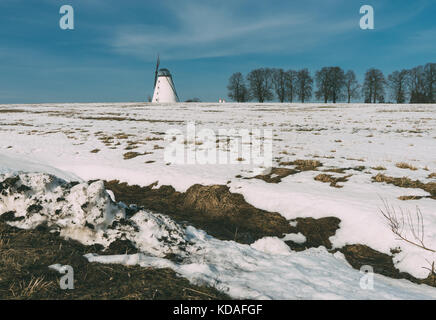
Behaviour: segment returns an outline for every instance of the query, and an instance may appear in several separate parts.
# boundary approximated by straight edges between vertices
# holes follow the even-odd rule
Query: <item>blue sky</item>
[[[288,69],[309,68],[312,74],[320,67],[338,65],[346,70],[353,69],[361,80],[366,69],[373,67],[379,68],[387,74],[397,69],[408,68],[436,60],[436,0],[381,0],[373,1],[341,0],[319,1],[236,0],[28,0],[0,0],[0,103],[145,101],[147,96],[152,94],[154,65],[157,53],[161,54],[161,67],[167,67],[172,72],[179,95],[182,100],[198,96],[203,101],[216,101],[227,94],[226,86],[230,75],[237,70],[245,74],[254,68],[267,66]],[[72,5],[75,12],[75,30],[61,30],[59,26],[59,8],[66,4]],[[363,4],[373,5],[375,12],[375,30],[361,30],[359,9]]]

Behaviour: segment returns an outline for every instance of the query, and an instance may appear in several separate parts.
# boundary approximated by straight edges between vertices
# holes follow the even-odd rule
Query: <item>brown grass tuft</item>
[[[326,174],[319,174],[313,179],[324,183],[330,183],[330,186],[333,187],[337,188],[341,188],[343,187],[342,185],[338,185],[339,182],[347,182],[349,177],[351,177],[351,175],[349,175],[341,177],[333,177],[332,175]]]
[[[140,153],[136,152],[128,152],[123,155],[124,160],[128,160],[136,157],[141,155]]]
[[[407,188],[416,188],[421,189],[431,194],[432,199],[436,199],[436,183],[432,182],[428,183],[424,183],[418,180],[413,180],[409,178],[405,177],[397,178],[399,177],[392,177],[384,175],[379,173],[371,179],[376,182],[383,182],[394,185],[398,187]]]
[[[396,167],[403,169],[408,169],[414,171],[418,170],[417,168],[407,163],[403,162],[398,162],[400,163],[396,163]]]
[[[296,166],[296,169],[300,171],[308,171],[317,170],[317,168],[322,166],[321,162],[317,160],[309,160],[297,159],[297,160],[289,162],[280,162],[279,165],[283,166],[287,166],[292,165]]]

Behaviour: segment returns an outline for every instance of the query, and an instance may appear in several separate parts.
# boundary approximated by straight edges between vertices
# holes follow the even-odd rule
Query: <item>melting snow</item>
[[[302,298],[435,298],[435,289],[401,280],[395,280],[375,275],[375,291],[362,291],[359,285],[360,273],[349,266],[339,254],[333,255],[322,249],[313,249],[298,253],[286,251],[282,241],[304,242],[302,235],[289,235],[283,239],[261,239],[251,246],[213,239],[192,228],[184,229],[165,216],[141,210],[127,218],[125,205],[114,203],[114,195],[105,191],[101,182],[83,183],[93,179],[115,179],[145,186],[157,181],[159,185],[171,185],[179,191],[184,191],[193,184],[228,184],[233,192],[241,193],[249,203],[259,208],[279,213],[287,218],[336,216],[341,219],[341,225],[335,236],[330,238],[334,248],[358,242],[388,254],[392,248],[402,247],[396,258],[396,267],[417,277],[427,277],[428,271],[423,268],[436,259],[433,254],[399,241],[393,236],[380,215],[381,196],[394,206],[412,210],[418,205],[423,213],[425,222],[425,241],[428,247],[436,247],[436,221],[435,200],[425,198],[411,201],[399,201],[397,197],[407,195],[429,195],[425,191],[372,182],[371,177],[380,172],[372,168],[379,166],[385,167],[384,174],[396,177],[407,177],[425,182],[435,182],[428,174],[436,171],[436,121],[434,105],[363,105],[359,104],[327,106],[314,104],[180,104],[168,106],[132,103],[128,104],[84,104],[0,106],[19,109],[23,112],[2,113],[0,132],[0,172],[3,178],[21,172],[37,172],[46,174],[20,174],[21,179],[32,189],[24,194],[0,197],[0,212],[16,211],[16,216],[25,218],[10,223],[23,228],[32,228],[41,223],[46,223],[63,235],[88,243],[99,243],[106,246],[116,238],[129,239],[142,253],[131,256],[104,257],[90,256],[91,260],[170,267],[194,281],[201,280],[228,290],[234,297]],[[365,166],[363,171],[347,170],[352,176],[338,189],[314,180],[315,172],[308,171],[286,177],[277,185],[254,179],[247,180],[234,178],[251,176],[256,168],[244,165],[166,165],[163,159],[164,133],[169,127],[185,131],[186,120],[197,120],[199,128],[219,129],[266,128],[274,130],[273,152],[276,164],[297,159],[316,159],[322,161],[323,168],[345,168]],[[169,252],[183,255],[184,263],[176,264],[163,258]],[[126,148],[131,148],[142,155],[124,161]],[[418,168],[414,171],[397,168],[396,162],[406,162]],[[43,209],[26,211],[31,204],[39,204]],[[81,182],[70,188],[64,180]]]

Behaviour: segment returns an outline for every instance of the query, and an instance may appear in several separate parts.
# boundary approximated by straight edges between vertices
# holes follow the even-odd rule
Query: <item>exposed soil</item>
[[[321,162],[317,160],[297,160],[289,162],[280,162],[279,165],[282,166],[295,166],[295,169],[286,168],[278,167],[273,167],[268,174],[254,176],[256,177],[253,178],[262,180],[268,183],[278,183],[282,181],[282,179],[290,175],[296,174],[305,171],[316,171],[318,167],[322,166]]]
[[[404,169],[408,169],[414,171],[418,170],[417,168],[412,165],[409,164],[404,162],[400,162],[395,164],[395,166],[398,168]]]
[[[357,166],[355,167],[340,168],[336,168],[326,169],[322,171],[324,172],[328,172],[344,174],[346,171],[351,170],[359,171],[360,172],[366,169],[366,167],[364,166]]]
[[[153,185],[142,187],[136,185],[132,186],[113,180],[105,183],[106,188],[113,191],[117,201],[121,201],[127,204],[134,204],[150,210],[165,214],[177,221],[183,223],[188,223],[199,229],[205,230],[209,234],[221,240],[232,240],[249,245],[258,239],[267,236],[276,236],[281,237],[287,233],[291,233],[293,229],[287,220],[279,214],[265,211],[257,208],[247,203],[241,194],[231,193],[228,187],[223,185],[214,185],[210,186],[196,185],[191,186],[185,193],[176,192],[172,186],[162,186],[154,190]]]
[[[178,276],[175,272],[169,269],[155,269],[136,266],[127,267],[122,265],[90,263],[82,256],[87,253],[99,252],[100,246],[85,246],[75,241],[65,241],[42,226],[33,230],[21,230],[0,222],[0,299],[165,299],[171,300],[180,299],[201,300],[210,299],[230,299],[227,295],[219,292],[215,289],[207,286],[197,286],[192,284],[187,280]],[[61,290],[59,284],[61,274],[47,267],[56,263],[73,266],[75,283],[73,290]],[[124,246],[118,242],[117,246]]]
[[[415,283],[421,284],[425,284],[436,287],[436,278],[434,274],[430,274],[426,279],[418,279],[407,273],[399,271],[394,265],[393,260],[393,256],[378,252],[367,246],[358,244],[357,244],[343,246],[339,251],[343,253],[346,259],[354,269],[359,269],[364,265],[368,265],[374,268],[374,272],[380,274],[397,279],[406,279]]]
[[[291,241],[286,241],[286,244],[292,249],[296,251],[302,251],[311,248],[315,247],[324,246],[328,249],[332,249],[332,245],[329,239],[332,236],[334,236],[339,227],[341,220],[335,217],[328,217],[318,219],[310,218],[296,218],[297,225],[292,232],[303,234],[306,238],[306,243],[295,243]]]
[[[430,273],[428,278],[423,280],[415,278],[407,273],[399,272],[394,265],[392,256],[381,253],[364,245],[357,244],[349,245],[339,249],[333,249],[329,238],[335,235],[340,226],[341,219],[334,217],[327,217],[316,219],[310,217],[294,219],[297,225],[293,226],[280,215],[255,208],[246,202],[242,195],[231,193],[228,187],[223,185],[215,185],[209,186],[195,185],[191,187],[184,193],[176,192],[172,186],[162,186],[157,189],[153,189],[154,184],[146,187],[132,186],[116,181],[105,182],[106,188],[113,191],[117,201],[122,201],[128,204],[135,204],[170,216],[177,221],[191,224],[222,240],[232,240],[242,243],[249,244],[260,238],[267,236],[276,236],[281,237],[287,233],[302,233],[306,238],[306,242],[298,243],[291,241],[285,242],[293,251],[301,251],[311,248],[323,246],[333,253],[340,250],[353,268],[360,269],[362,265],[371,265],[376,273],[399,279],[407,279],[416,283],[424,283],[436,287],[436,277]]]
[[[275,167],[271,169],[270,173],[263,175],[258,175],[253,178],[258,179],[259,179],[264,181],[268,183],[277,183],[281,182],[282,178],[284,178],[290,175],[292,175],[301,172],[299,171],[294,169],[282,168],[277,168]]]
[[[417,196],[411,195],[409,196],[402,196],[398,197],[398,199],[403,201],[410,200],[418,200],[424,198],[429,198],[431,197]]]
[[[344,186],[342,185],[338,185],[339,182],[347,182],[349,177],[353,176],[351,175],[349,175],[341,177],[335,177],[331,175],[327,174],[320,174],[316,176],[313,178],[317,181],[319,181],[325,183],[330,183],[330,186],[333,187],[337,188],[341,188]]]
[[[405,177],[400,178],[387,176],[382,174],[378,174],[371,179],[376,182],[383,182],[394,185],[398,187],[409,188],[416,188],[421,189],[429,193],[430,193],[432,199],[436,199],[436,182],[432,182],[424,183],[418,180],[413,180],[409,178]]]
[[[128,160],[136,157],[141,155],[141,153],[135,152],[126,152],[123,156],[124,160]]]
[[[317,170],[317,168],[322,166],[323,165],[320,161],[316,160],[307,160],[297,159],[297,160],[289,162],[281,162],[280,165],[283,166],[287,166],[291,165],[295,166],[295,169],[299,171],[308,171]]]
[[[0,222],[0,299],[189,299],[219,299],[228,297],[212,288],[205,286],[194,286],[168,269],[157,269],[90,263],[82,256],[87,253],[94,252],[101,254],[130,254],[138,252],[133,244],[125,240],[114,241],[105,251],[101,246],[85,246],[77,242],[64,240],[43,226],[33,230],[19,230]],[[156,183],[146,187],[132,186],[116,181],[105,182],[106,188],[113,191],[117,201],[132,204],[167,215],[184,224],[190,224],[222,240],[233,240],[247,245],[266,236],[274,236],[281,237],[288,233],[301,233],[307,238],[305,243],[285,242],[294,251],[301,251],[314,247],[324,246],[332,252],[341,251],[352,267],[359,269],[364,265],[372,266],[375,272],[395,279],[407,279],[414,282],[436,286],[436,276],[430,272],[428,279],[420,280],[395,268],[391,255],[384,254],[360,244],[347,245],[339,249],[333,249],[329,238],[335,235],[340,226],[340,219],[333,217],[318,218],[296,218],[297,225],[294,227],[281,215],[256,208],[246,202],[241,194],[231,193],[228,187],[223,185],[202,186],[195,184],[184,193],[177,192],[172,186],[163,186],[155,189]],[[76,289],[69,291],[60,290],[58,283],[61,275],[53,270],[48,270],[48,266],[57,263],[71,266],[75,269]],[[0,182],[0,194],[5,189],[13,187],[16,192],[25,192],[13,177]],[[12,221],[16,218],[13,211],[1,215],[2,221]],[[36,206],[27,210],[39,210]]]

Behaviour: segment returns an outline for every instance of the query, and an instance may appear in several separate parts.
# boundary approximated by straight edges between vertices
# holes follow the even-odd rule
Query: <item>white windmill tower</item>
[[[179,102],[179,100],[174,84],[172,77],[168,69],[163,68],[159,69],[160,60],[158,56],[155,74],[154,88],[154,92],[152,100],[153,103],[174,103]]]

